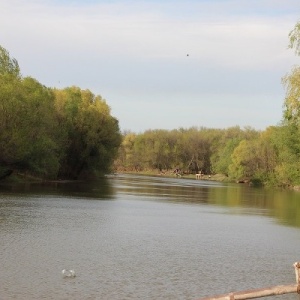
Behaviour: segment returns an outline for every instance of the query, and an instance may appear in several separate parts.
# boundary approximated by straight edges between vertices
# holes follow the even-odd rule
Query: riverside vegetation
[[[171,130],[148,130],[142,133],[124,132],[120,133],[118,122],[110,113],[110,109],[105,100],[88,90],[83,90],[78,87],[69,87],[61,90],[44,86],[35,79],[21,76],[18,62],[9,56],[9,52],[0,46],[0,178],[5,177],[15,171],[26,173],[44,178],[75,179],[99,175],[112,171],[139,172],[153,172],[161,174],[171,174],[175,168],[183,174],[188,174],[202,172],[206,174],[223,174],[228,180],[243,181],[274,186],[300,186],[300,66],[294,66],[290,72],[283,77],[282,82],[286,89],[286,95],[283,106],[283,117],[277,126],[271,126],[262,131],[247,127],[242,129],[238,126],[224,129],[213,129],[202,127],[183,128]],[[295,50],[296,55],[300,56],[300,21],[289,34],[290,43],[288,47]]]
[[[30,77],[22,77],[17,60],[11,57],[6,49],[0,46],[0,177],[4,178],[12,173],[27,174],[40,178],[51,179],[75,179],[102,174],[108,172],[116,155],[121,142],[121,136],[117,119],[111,116],[110,109],[105,100],[88,90],[83,90],[75,86],[66,88],[61,90],[44,86],[35,79]]]
[[[124,134],[122,144],[119,150],[118,159],[115,163],[117,168],[129,171],[141,171],[159,169],[159,172],[171,174],[172,170],[179,169],[184,173],[195,173],[201,171],[205,174],[224,174],[229,180],[249,182],[274,186],[295,187],[300,186],[300,66],[294,66],[292,70],[282,78],[282,82],[286,89],[286,95],[283,106],[283,117],[277,126],[271,126],[262,131],[258,131],[248,127],[242,129],[238,126],[225,129],[196,128],[172,130],[149,130],[139,134],[128,132]],[[294,49],[296,54],[300,56],[300,21],[289,34],[290,43],[289,48]]]

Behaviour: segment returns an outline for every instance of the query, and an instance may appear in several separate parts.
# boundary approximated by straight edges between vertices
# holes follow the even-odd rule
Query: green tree
[[[16,162],[22,161],[24,156],[24,146],[27,142],[25,137],[21,134],[21,126],[24,124],[20,124],[22,115],[25,113],[26,108],[25,104],[21,101],[22,87],[20,79],[3,72],[0,76],[0,150],[1,156],[0,158],[2,167],[12,168]]]
[[[54,98],[52,92],[47,88],[43,86],[36,80],[30,77],[22,78],[17,60],[9,57],[9,52],[0,46],[0,154],[0,168],[3,170],[21,170],[44,176],[55,176],[58,169],[58,160],[56,156],[56,144],[52,134],[55,132],[54,111]]]
[[[61,153],[61,149],[59,147],[59,128],[56,122],[56,115],[54,107],[54,95],[50,88],[48,88],[38,82],[37,80],[30,77],[27,77],[22,80],[23,94],[23,103],[26,103],[26,112],[20,119],[23,124],[21,130],[23,136],[26,137],[28,150],[26,155],[24,158],[26,167],[30,172],[40,176],[41,175],[47,177],[56,177],[59,167],[59,161]]]
[[[17,170],[28,171],[37,175],[48,176],[55,176],[58,169],[58,159],[56,155],[56,151],[57,147],[53,133],[55,132],[54,111],[54,97],[51,91],[34,79],[27,77],[23,79],[15,78],[13,76],[4,74],[0,76],[0,150],[1,156],[0,160],[2,167]]]
[[[61,90],[47,88],[31,77],[22,78],[17,60],[10,57],[8,51],[0,46],[0,177],[14,170],[22,171],[48,178],[60,176],[66,178],[77,178],[83,174],[92,174],[109,172],[121,141],[121,136],[119,130],[118,120],[110,115],[110,109],[105,100],[87,90],[82,90],[77,87],[72,87]]]
[[[129,132],[124,132],[123,135],[122,142],[119,148],[118,154],[117,158],[114,163],[115,164],[115,168],[121,170],[125,171],[131,169],[133,165],[134,155],[134,146],[136,135],[135,133]]]
[[[225,174],[227,177],[229,174],[229,167],[232,163],[232,154],[234,150],[238,145],[240,141],[238,138],[233,138],[223,142],[226,143],[220,147],[217,152],[214,153],[212,157],[212,169],[214,173]]]
[[[201,170],[205,173],[210,173],[210,141],[208,131],[206,128],[201,128],[199,129],[194,127],[187,130],[181,129],[181,135],[178,141],[178,146],[181,164],[181,167],[191,173],[196,173]]]
[[[288,122],[289,123],[295,123],[298,127],[300,124],[300,67],[298,66],[294,66],[290,73],[283,77],[282,81],[286,89],[286,95],[284,103],[284,120]]]
[[[300,22],[297,22],[292,31],[290,31],[289,36],[289,46],[287,46],[291,49],[295,49],[294,50],[296,54],[296,55],[300,55]]]
[[[276,183],[281,186],[300,185],[300,142],[299,135],[300,137],[299,127],[294,124],[287,124],[281,126],[277,128],[273,135],[273,143],[276,149],[277,155],[277,161],[275,170],[276,172]]]
[[[292,122],[297,124],[299,127],[300,111],[300,66],[294,66],[289,74],[283,77],[282,81],[286,89],[286,95],[284,103],[284,120],[290,123]],[[294,49],[296,55],[300,55],[300,22],[297,22],[293,30],[289,34],[289,48]]]
[[[276,168],[277,180],[284,185],[291,185],[300,184],[300,141],[299,137],[300,131],[300,66],[294,66],[289,74],[283,77],[282,81],[286,90],[286,94],[284,102],[284,106],[283,123],[277,135],[276,144],[278,151],[279,162]],[[290,41],[289,48],[294,49],[297,56],[300,55],[300,23],[298,22],[290,33],[289,36]]]
[[[0,48],[0,75],[10,75],[16,78],[21,78],[20,70],[19,65],[16,59],[11,57],[10,56],[9,52],[4,48],[1,45]]]
[[[232,162],[229,168],[229,174],[231,178],[240,179],[250,179],[259,183],[265,183],[269,181],[274,181],[274,174],[276,166],[277,160],[277,154],[276,149],[272,141],[272,135],[274,132],[271,128],[263,132],[262,132],[258,138],[253,138],[249,140],[242,140],[239,144],[234,150],[231,156]]]
[[[110,109],[105,100],[98,96],[96,96],[88,90],[82,90],[77,87],[71,87],[63,90],[55,90],[56,100],[55,106],[57,110],[58,116],[67,136],[65,144],[65,154],[62,158],[59,174],[60,177],[77,179],[84,174],[84,176],[89,175],[102,174],[109,172],[118,151],[121,141],[121,136],[119,129],[118,120],[110,115]]]
[[[215,142],[215,146],[213,148],[211,157],[212,167],[212,172],[217,173],[234,176],[234,172],[230,172],[229,167],[233,163],[232,159],[232,155],[235,149],[239,144],[243,140],[249,141],[250,140],[256,140],[259,136],[259,132],[250,127],[246,127],[242,129],[238,126],[233,126],[235,127],[230,127],[226,129],[218,130],[217,135],[217,142]]]

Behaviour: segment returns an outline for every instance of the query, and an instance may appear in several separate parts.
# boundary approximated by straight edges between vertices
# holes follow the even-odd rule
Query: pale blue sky
[[[64,0],[0,0],[0,45],[7,49],[12,57],[18,60],[23,75],[33,77],[46,86],[62,88],[68,86],[75,85],[101,95],[111,108],[112,115],[119,119],[121,129],[141,132],[147,129],[172,129],[193,127],[224,128],[237,125],[242,127],[247,126],[262,130],[269,126],[278,124],[281,119],[285,92],[280,80],[299,60],[292,51],[287,49],[289,33],[300,18],[300,0],[294,0],[151,0],[138,1]]]

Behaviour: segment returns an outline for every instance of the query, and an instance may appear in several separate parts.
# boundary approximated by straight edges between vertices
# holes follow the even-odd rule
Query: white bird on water
[[[75,271],[73,270],[69,270],[63,269],[62,272],[63,277],[65,278],[67,277],[72,278],[76,277]]]

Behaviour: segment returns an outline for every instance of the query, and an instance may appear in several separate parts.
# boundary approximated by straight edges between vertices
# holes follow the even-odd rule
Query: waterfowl
[[[69,270],[63,269],[62,272],[63,277],[68,277],[72,278],[76,277],[75,271],[73,270]]]

